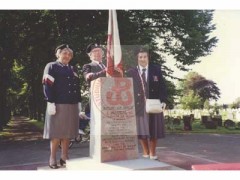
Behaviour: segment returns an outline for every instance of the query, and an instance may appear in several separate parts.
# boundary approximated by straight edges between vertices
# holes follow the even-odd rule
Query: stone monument
[[[107,78],[103,77],[95,80],[91,82],[91,115],[90,132],[91,130],[90,139],[90,157],[99,162],[105,162],[125,160],[136,159],[138,158],[138,145],[136,123],[133,86],[132,78]]]

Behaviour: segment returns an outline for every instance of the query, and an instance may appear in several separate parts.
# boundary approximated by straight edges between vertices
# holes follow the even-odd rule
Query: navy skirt
[[[137,128],[138,138],[141,139],[145,139],[152,138],[157,139],[164,138],[165,136],[165,130],[164,117],[163,113],[153,114],[148,114],[145,112],[144,111],[144,115],[136,117],[137,124]]]

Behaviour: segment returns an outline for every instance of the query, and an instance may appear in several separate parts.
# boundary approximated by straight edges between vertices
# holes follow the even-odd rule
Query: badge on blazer
[[[73,72],[74,76],[78,78],[78,74],[75,72]]]
[[[158,82],[158,77],[157,76],[153,76],[153,78],[154,82]]]

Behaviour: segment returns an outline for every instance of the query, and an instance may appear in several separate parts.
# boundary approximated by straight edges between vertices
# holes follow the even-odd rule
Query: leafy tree
[[[220,96],[220,90],[217,86],[216,83],[211,80],[207,80],[206,78],[199,74],[195,72],[191,72],[187,74],[184,79],[180,84],[180,88],[182,91],[182,95],[187,94],[191,91],[192,91],[201,98],[201,103],[202,107],[204,106],[204,102],[207,100],[217,100]]]
[[[165,81],[167,88],[167,93],[171,95],[168,95],[167,102],[167,106],[169,109],[173,109],[174,107],[174,105],[176,105],[175,101],[180,94],[180,91],[176,89],[176,87],[173,82],[167,80]]]
[[[19,32],[18,23],[18,12],[16,11],[0,11],[0,65],[0,131],[3,127],[3,126],[7,124],[10,119],[11,108],[7,98],[8,98],[9,93],[9,89],[11,85],[10,79],[11,75],[10,71],[14,61],[17,58],[18,50],[19,45],[17,40],[19,37],[18,30]]]
[[[204,105],[203,104],[204,109],[208,109],[209,111],[210,107],[210,103],[209,100],[205,100]]]
[[[195,94],[194,91],[189,91],[189,93],[184,96],[180,99],[180,103],[181,103],[183,109],[191,109],[189,110],[197,109],[201,107],[201,97],[200,99],[199,95]]]

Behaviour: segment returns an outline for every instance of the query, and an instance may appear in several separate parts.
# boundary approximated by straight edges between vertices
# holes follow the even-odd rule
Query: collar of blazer
[[[139,85],[137,86],[142,86],[142,81],[141,76],[140,76],[138,67],[136,67],[132,70],[134,70],[134,72],[136,80],[138,83],[137,84]]]
[[[94,63],[97,64],[102,63],[102,61],[100,62],[95,60],[91,60],[93,64]]]
[[[149,83],[149,80],[152,76],[153,78],[154,65],[150,63],[149,63],[147,67],[148,68],[147,83]],[[135,72],[136,73],[138,78],[136,79],[141,82],[141,78],[139,74],[139,71],[138,66],[134,68]]]
[[[91,61],[93,62],[89,63],[95,66],[101,68],[99,69],[104,69],[106,67],[102,61],[101,62],[93,60]],[[101,63],[101,64],[100,65],[100,63]]]

